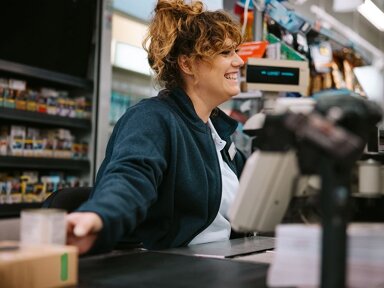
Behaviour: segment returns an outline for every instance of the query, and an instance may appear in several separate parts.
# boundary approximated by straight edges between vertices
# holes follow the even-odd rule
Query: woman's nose
[[[235,57],[233,61],[233,65],[236,66],[242,67],[244,64],[244,62],[242,58],[236,53],[235,52]]]

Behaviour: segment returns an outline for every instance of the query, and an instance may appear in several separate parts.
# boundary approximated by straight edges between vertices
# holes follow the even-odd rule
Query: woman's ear
[[[178,58],[178,64],[182,72],[188,75],[192,76],[193,74],[191,66],[191,62],[190,58],[185,55],[180,55]]]

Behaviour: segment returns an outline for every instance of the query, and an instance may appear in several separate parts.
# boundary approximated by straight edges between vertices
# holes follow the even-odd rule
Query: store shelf
[[[72,87],[80,88],[84,89],[88,91],[92,91],[93,87],[92,81],[85,79],[65,74],[34,67],[0,59],[0,71],[6,72],[7,74],[12,73],[12,74],[30,78],[38,79],[50,82],[57,84],[61,84]]]
[[[46,114],[37,112],[21,110],[8,108],[0,107],[0,119],[10,120],[14,121],[31,123],[36,124],[42,124],[50,126],[58,126],[64,128],[69,128],[87,130],[91,130],[91,123],[89,120],[83,119],[72,118]]]
[[[55,158],[42,158],[34,157],[12,156],[0,156],[0,169],[4,168],[9,169],[17,168],[24,169],[45,169],[65,171],[89,171],[90,167],[90,162],[87,160],[63,159]]]
[[[3,218],[13,218],[13,217],[17,218],[20,216],[20,212],[25,209],[28,209],[41,208],[42,203],[16,203],[14,204],[0,204],[0,219]]]

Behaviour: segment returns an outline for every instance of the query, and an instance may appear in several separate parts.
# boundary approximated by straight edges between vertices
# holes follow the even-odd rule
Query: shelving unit
[[[27,173],[35,173],[39,179],[38,182],[43,181],[40,177],[45,176],[46,180],[51,175],[76,176],[79,182],[83,183],[87,182],[90,183],[92,178],[91,167],[93,159],[92,154],[88,152],[88,159],[47,158],[41,157],[19,156],[14,156],[9,154],[0,156],[0,172],[5,173],[7,181],[3,183],[0,194],[7,190],[7,196],[3,195],[2,202],[0,205],[0,218],[9,217],[18,217],[22,209],[40,207],[42,203],[18,203],[6,204],[9,198],[9,183],[22,182],[18,177],[28,171]],[[18,79],[27,82],[29,87],[51,87],[62,90],[67,91],[69,98],[74,97],[80,93],[91,101],[95,101],[96,97],[93,92],[93,82],[88,80],[25,65],[0,60],[0,77],[7,79]],[[36,111],[21,110],[14,108],[0,107],[0,120],[2,125],[10,126],[15,125],[36,128],[45,130],[50,129],[65,129],[69,130],[71,134],[75,135],[78,142],[86,140],[89,144],[94,138],[92,127],[93,125],[90,119],[64,117],[59,115],[53,115]],[[11,191],[19,191],[23,188],[11,188]],[[21,187],[21,184],[11,184],[14,187]],[[60,182],[67,178],[60,177]],[[8,143],[9,147],[14,144]],[[34,188],[36,184],[31,184]]]
[[[0,156],[0,168],[15,169],[36,169],[68,171],[75,171],[77,172],[88,171],[90,167],[90,161],[88,160],[67,159],[51,158],[31,157],[19,156]]]
[[[29,81],[33,81],[33,84],[42,86],[47,85],[61,89],[81,91],[91,99],[96,98],[93,94],[93,81],[39,68],[3,60],[0,59],[0,77],[14,77],[18,79]],[[0,107],[0,118],[4,124],[19,125],[26,125],[35,127],[54,128],[63,128],[68,129],[82,135],[87,135],[91,140],[92,126],[91,120],[65,117],[32,111],[20,110],[12,108]],[[73,171],[84,174],[89,174],[91,165],[92,155],[90,155],[90,160],[65,159],[16,156],[10,156],[0,156],[0,169],[28,169],[69,171]]]
[[[91,121],[89,120],[64,117],[42,113],[22,110],[14,109],[10,108],[0,107],[0,119],[6,120],[8,122],[17,122],[35,124],[41,124],[45,126],[58,127],[73,129],[85,130],[86,131],[91,129]]]
[[[9,35],[17,34],[18,39],[0,48],[0,78],[26,81],[27,87],[40,96],[41,87],[58,91],[60,99],[67,99],[84,98],[86,102],[85,114],[76,110],[76,116],[85,118],[73,118],[32,111],[15,109],[0,105],[0,125],[6,125],[5,130],[12,125],[41,129],[45,133],[71,134],[75,139],[74,144],[81,146],[79,153],[72,158],[56,158],[62,156],[61,150],[64,146],[53,153],[53,158],[46,157],[16,156],[7,150],[7,155],[0,155],[0,171],[4,179],[18,179],[22,175],[38,175],[39,186],[44,180],[40,180],[41,176],[51,177],[72,176],[64,180],[68,183],[60,182],[61,188],[70,183],[80,183],[80,185],[92,185],[96,169],[96,152],[98,148],[98,142],[99,122],[104,120],[97,117],[100,103],[99,95],[103,90],[102,86],[108,86],[110,83],[102,72],[110,67],[110,57],[105,57],[103,39],[110,43],[108,36],[108,25],[103,25],[108,19],[108,1],[102,0],[96,1],[63,2],[54,5],[48,2],[40,6],[31,2],[30,13],[24,22],[20,21],[20,25],[10,26]],[[5,186],[0,187],[0,218],[17,217],[22,209],[40,207],[42,203],[11,203],[4,193]],[[26,47],[25,54],[21,48],[25,46],[24,39],[33,39],[33,41],[43,41],[42,51],[37,48],[42,42],[31,43],[31,47]],[[14,7],[6,4],[5,11],[13,11]],[[30,25],[28,24],[35,15],[41,15]],[[61,141],[68,136],[59,136]],[[45,22],[53,23],[49,28]],[[84,146],[84,142],[89,143],[88,147]],[[28,9],[24,7],[20,11]],[[63,142],[59,145],[67,145]],[[86,160],[84,154],[88,156]]]
[[[22,64],[4,60],[0,59],[0,71],[5,72],[9,75],[22,77],[25,79],[36,79],[48,83],[61,86],[66,87],[80,88],[92,92],[93,90],[93,81],[76,77],[69,75],[43,69]]]
[[[63,175],[61,176],[54,176],[64,181],[64,177],[71,176],[71,180],[77,177],[79,183],[90,183],[92,178],[91,167],[93,159],[92,154],[88,152],[88,159],[76,159],[21,156],[14,156],[9,154],[0,156],[0,173],[5,173],[6,177],[0,180],[6,181],[1,185],[0,197],[2,197],[0,205],[0,218],[18,217],[23,209],[40,207],[42,203],[16,203],[8,204],[10,195],[8,190],[11,185],[11,191],[21,191],[21,175],[34,173],[38,178],[38,183],[34,182],[33,187],[37,187],[43,181],[41,177],[45,175],[45,179],[51,175]],[[36,88],[43,87],[51,87],[62,90],[67,91],[69,98],[75,97],[79,92],[91,101],[95,101],[97,97],[93,92],[93,82],[88,80],[29,66],[2,60],[0,60],[0,78],[11,79],[18,79],[27,82],[28,86]],[[84,141],[89,142],[93,141],[94,137],[92,128],[93,126],[91,119],[63,117],[63,116],[5,107],[0,107],[0,123],[9,127],[13,125],[36,128],[44,130],[59,129],[65,129],[69,130],[71,134],[75,136],[78,142]],[[8,143],[9,147],[14,144]],[[20,184],[8,184],[10,183],[18,183]],[[31,188],[34,190],[39,188]]]

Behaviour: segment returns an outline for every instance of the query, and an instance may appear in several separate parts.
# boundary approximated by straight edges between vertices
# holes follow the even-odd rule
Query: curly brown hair
[[[204,4],[200,1],[194,1],[190,4],[185,4],[183,0],[159,0],[154,10],[155,14],[149,26],[147,35],[143,42],[143,47],[148,53],[148,60],[151,67],[155,73],[155,78],[160,86],[170,89],[179,86],[183,86],[183,81],[178,64],[178,56],[183,55],[188,56],[192,61],[197,60],[201,60],[209,62],[213,57],[226,50],[235,48],[243,41],[240,26],[229,14],[222,10],[214,11],[205,11]],[[233,40],[228,43],[227,39]]]

